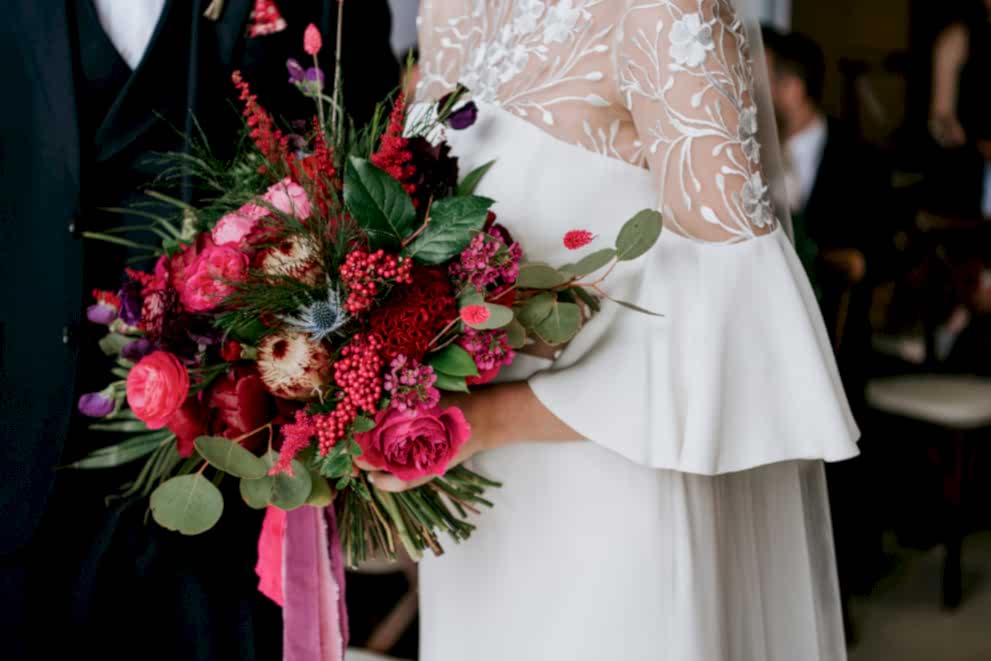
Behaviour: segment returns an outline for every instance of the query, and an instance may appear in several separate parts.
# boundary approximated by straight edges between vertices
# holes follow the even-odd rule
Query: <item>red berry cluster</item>
[[[411,273],[413,262],[408,259],[400,261],[396,256],[387,254],[383,249],[370,254],[363,250],[355,250],[349,254],[340,269],[341,278],[350,291],[345,306],[346,311],[353,315],[358,315],[370,309],[384,282],[393,281],[399,284],[413,282]]]
[[[342,350],[342,357],[335,365],[335,382],[344,391],[335,410],[316,419],[316,427],[321,457],[325,455],[338,442],[347,437],[349,429],[359,412],[374,413],[382,396],[383,386],[382,371],[386,362],[380,352],[382,343],[376,335],[355,335],[351,343]]]

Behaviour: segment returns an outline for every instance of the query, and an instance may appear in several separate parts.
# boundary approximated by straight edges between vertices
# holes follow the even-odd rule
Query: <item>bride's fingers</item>
[[[433,478],[423,478],[409,482],[404,481],[394,475],[381,472],[370,474],[370,480],[375,487],[381,491],[395,493],[403,492],[423,485],[429,482]]]
[[[360,458],[356,458],[353,463],[360,469],[369,473],[379,472],[379,469],[377,467],[373,466],[366,461]]]

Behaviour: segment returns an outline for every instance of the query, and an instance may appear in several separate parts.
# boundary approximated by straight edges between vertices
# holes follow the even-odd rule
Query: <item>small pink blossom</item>
[[[576,250],[586,246],[594,240],[595,236],[590,232],[586,230],[571,230],[565,234],[563,241],[566,248],[570,250]]]
[[[180,299],[184,307],[190,312],[199,313],[212,311],[228,296],[234,291],[231,283],[241,281],[246,277],[248,270],[248,257],[236,249],[229,246],[212,246],[205,249],[187,269],[186,285],[180,293]]]
[[[498,374],[501,368],[512,363],[515,357],[515,351],[509,346],[508,335],[505,330],[478,330],[469,328],[462,337],[458,340],[458,344],[471,355],[479,371],[479,377],[469,377],[467,381],[468,385],[480,385],[491,382]]]
[[[398,355],[390,365],[390,372],[384,376],[384,390],[390,394],[391,399],[390,406],[413,415],[417,410],[436,407],[440,400],[440,391],[433,386],[438,378],[432,367],[424,365],[414,359],[409,359],[404,355]]]
[[[484,324],[490,318],[491,314],[487,307],[483,305],[468,305],[461,309],[460,316],[463,322],[470,326],[474,326]]]
[[[228,213],[220,219],[211,232],[212,238],[216,245],[224,245],[239,244],[250,236],[262,218],[268,215],[268,209],[263,206],[248,202],[235,212]]]
[[[316,56],[322,48],[323,43],[321,34],[318,28],[312,23],[307,26],[304,35],[304,49],[306,53],[312,56]]]
[[[288,177],[269,188],[262,199],[281,213],[295,218],[302,221],[308,219],[312,213],[312,208],[306,191],[298,184],[294,182]]]

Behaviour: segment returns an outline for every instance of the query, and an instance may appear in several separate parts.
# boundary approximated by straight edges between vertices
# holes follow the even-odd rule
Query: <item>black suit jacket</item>
[[[81,283],[85,247],[79,237],[86,173],[81,171],[80,131],[77,117],[72,38],[66,0],[10,0],[0,27],[0,87],[5,97],[0,106],[0,273],[3,283],[0,298],[0,516],[0,561],[30,542],[44,509],[65,443],[75,403],[79,348],[77,339],[87,297]],[[309,117],[314,106],[287,84],[286,58],[302,56],[302,34],[308,23],[316,23],[327,39],[320,63],[332,73],[337,0],[281,1],[279,5],[289,27],[281,33],[248,39],[245,27],[255,0],[226,0],[222,17],[215,22],[202,17],[209,0],[170,0],[171,8],[187,31],[190,46],[174,64],[186,92],[155,100],[160,119],[139,104],[124,103],[117,111],[113,149],[133,148],[156,122],[166,121],[192,135],[196,116],[216,145],[232,144],[242,121],[230,104],[237,98],[229,79],[232,70],[241,69],[264,105],[277,117]],[[346,2],[343,68],[347,105],[360,122],[398,83],[398,67],[389,48],[390,16],[385,0]]]

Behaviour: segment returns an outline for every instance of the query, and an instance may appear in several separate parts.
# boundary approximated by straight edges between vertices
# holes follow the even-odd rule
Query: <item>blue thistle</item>
[[[328,285],[326,298],[313,300],[308,304],[301,307],[297,315],[282,317],[282,321],[293,330],[309,334],[315,342],[319,342],[341,329],[350,319],[340,303],[340,295],[333,287]]]

